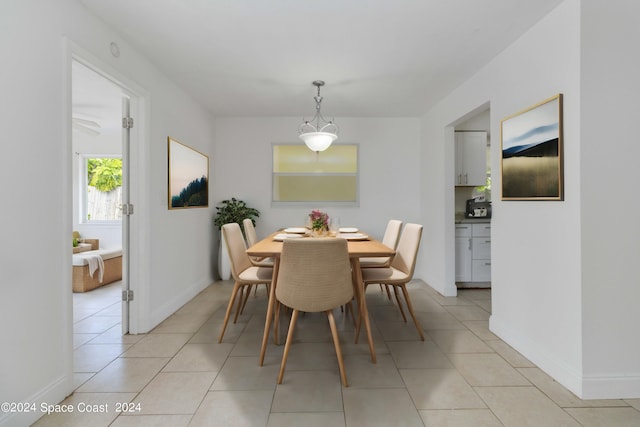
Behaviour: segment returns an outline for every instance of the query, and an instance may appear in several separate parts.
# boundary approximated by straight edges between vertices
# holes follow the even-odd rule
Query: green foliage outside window
[[[88,185],[94,187],[98,190],[104,192],[108,192],[122,186],[122,159],[118,158],[91,158],[87,160],[87,171]]]

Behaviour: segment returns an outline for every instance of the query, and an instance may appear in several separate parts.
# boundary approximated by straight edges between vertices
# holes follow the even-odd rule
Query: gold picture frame
[[[564,200],[563,165],[563,95],[561,93],[501,120],[501,200],[537,200],[560,201]]]
[[[168,209],[175,209],[198,208],[208,207],[209,157],[181,143],[175,139],[169,136],[168,139]]]

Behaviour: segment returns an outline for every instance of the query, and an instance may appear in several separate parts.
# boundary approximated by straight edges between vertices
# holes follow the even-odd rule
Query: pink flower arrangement
[[[329,218],[328,214],[319,210],[313,210],[309,215],[311,223],[311,228],[314,230],[321,230],[328,231],[329,227]]]

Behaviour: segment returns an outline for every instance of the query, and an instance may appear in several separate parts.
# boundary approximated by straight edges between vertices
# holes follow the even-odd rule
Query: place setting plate
[[[304,227],[290,227],[284,229],[283,232],[289,234],[306,234],[308,231],[308,229]]]
[[[342,227],[338,229],[339,233],[353,234],[358,232],[358,228],[354,227]]]
[[[349,240],[366,240],[369,238],[366,234],[360,233],[351,233],[341,232],[335,237],[343,238]]]
[[[282,241],[288,239],[293,239],[305,237],[305,235],[303,234],[293,233],[289,233],[285,232],[287,233],[281,233],[277,234],[272,238],[277,241]]]

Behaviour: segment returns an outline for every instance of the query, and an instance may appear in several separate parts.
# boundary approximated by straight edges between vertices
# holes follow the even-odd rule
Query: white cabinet
[[[487,282],[491,281],[491,225],[488,223],[481,223],[472,225],[472,282]]]
[[[491,227],[490,223],[461,223],[455,225],[455,253],[456,257],[455,268],[455,278],[456,282],[491,282]]]
[[[455,186],[481,186],[486,185],[487,169],[487,133],[483,131],[456,131],[455,136]]]
[[[455,227],[455,278],[456,282],[471,282],[472,266],[472,230],[471,224],[456,224]]]

